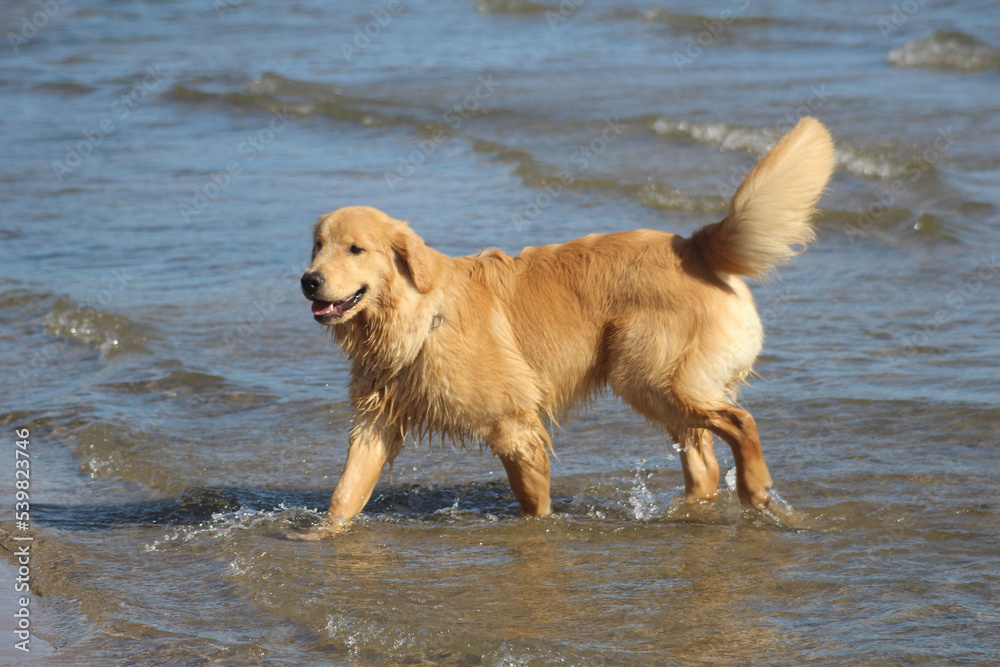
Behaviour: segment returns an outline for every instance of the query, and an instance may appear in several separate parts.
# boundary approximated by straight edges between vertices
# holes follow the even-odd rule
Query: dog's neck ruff
[[[362,327],[361,331],[351,328],[352,334],[348,336],[338,335],[339,331],[335,329],[335,336],[348,355],[354,362],[368,386],[363,392],[372,396],[379,394],[412,363],[400,362],[399,358],[391,354],[386,355],[387,350],[372,347],[371,342],[377,338],[372,330],[373,326],[377,328],[379,324],[369,321],[362,324],[363,321],[347,323]],[[428,336],[444,324],[445,318],[436,310],[429,321]],[[426,338],[420,346],[421,351]]]

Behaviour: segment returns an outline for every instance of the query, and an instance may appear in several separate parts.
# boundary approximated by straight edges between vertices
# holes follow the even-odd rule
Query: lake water
[[[1,531],[0,661],[60,665],[712,665],[999,664],[1000,658],[1000,7],[996,2],[839,3],[550,0],[332,2],[231,0],[16,2],[0,6],[0,389]],[[784,516],[744,512],[730,489],[714,505],[683,506],[680,462],[670,441],[609,396],[554,431],[553,516],[522,520],[497,458],[439,443],[410,443],[352,530],[317,544],[288,541],[287,531],[316,521],[343,466],[351,413],[346,394],[347,365],[298,292],[316,216],[344,205],[368,204],[408,220],[430,245],[455,256],[495,246],[508,252],[597,232],[650,228],[688,233],[722,217],[734,186],[777,137],[806,113],[826,122],[837,142],[838,170],[822,203],[818,241],[770,281],[753,287],[768,334],[755,381],[741,401],[756,417]],[[28,522],[19,526],[13,513],[20,460],[30,471]],[[28,608],[31,653],[16,648],[20,610]],[[18,551],[28,548],[29,592],[17,592]],[[716,445],[725,470],[733,466],[728,450]]]

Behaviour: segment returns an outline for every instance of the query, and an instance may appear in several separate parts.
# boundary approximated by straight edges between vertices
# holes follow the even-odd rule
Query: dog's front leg
[[[523,514],[533,516],[542,516],[550,513],[549,477],[550,467],[548,455],[549,441],[548,434],[537,420],[532,424],[512,423],[502,424],[494,428],[489,439],[490,447],[503,463],[512,490],[518,501]]]
[[[351,520],[361,511],[369,500],[376,484],[386,463],[391,463],[402,448],[404,437],[398,426],[389,425],[381,418],[362,415],[351,432],[349,450],[344,469],[332,495],[328,512],[322,523],[322,530],[335,532],[349,525]]]

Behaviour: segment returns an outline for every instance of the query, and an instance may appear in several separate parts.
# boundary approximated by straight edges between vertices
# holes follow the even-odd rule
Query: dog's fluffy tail
[[[816,237],[809,220],[834,168],[833,144],[829,132],[818,120],[808,117],[802,119],[761,159],[736,190],[725,219],[697,231],[688,241],[690,248],[712,271],[760,278],[801,250]]]

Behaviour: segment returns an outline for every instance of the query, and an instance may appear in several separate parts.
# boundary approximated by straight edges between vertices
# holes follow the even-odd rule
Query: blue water
[[[1000,367],[1000,4],[887,3],[502,1],[450,2],[64,2],[0,6],[0,421],[6,426],[0,495],[15,496],[15,429],[31,433],[31,521],[22,531],[9,511],[0,521],[10,580],[19,537],[32,536],[32,654],[25,655],[0,631],[0,662],[32,659],[44,665],[138,664],[329,665],[994,664],[998,662]],[[344,205],[367,203],[408,221],[430,245],[455,256],[493,246],[509,251],[598,232],[650,227],[686,234],[723,216],[735,182],[804,113],[821,118],[837,140],[838,170],[822,202],[817,242],[770,281],[753,287],[767,335],[755,383],[740,399],[757,420],[784,511],[780,517],[745,514],[728,488],[714,506],[684,507],[679,460],[670,442],[609,396],[553,433],[553,517],[522,521],[497,461],[487,453],[410,442],[354,529],[323,543],[288,542],[287,530],[316,521],[342,468],[351,413],[345,390],[348,367],[297,291],[315,217]],[[11,583],[0,583],[6,608],[17,609]]]

